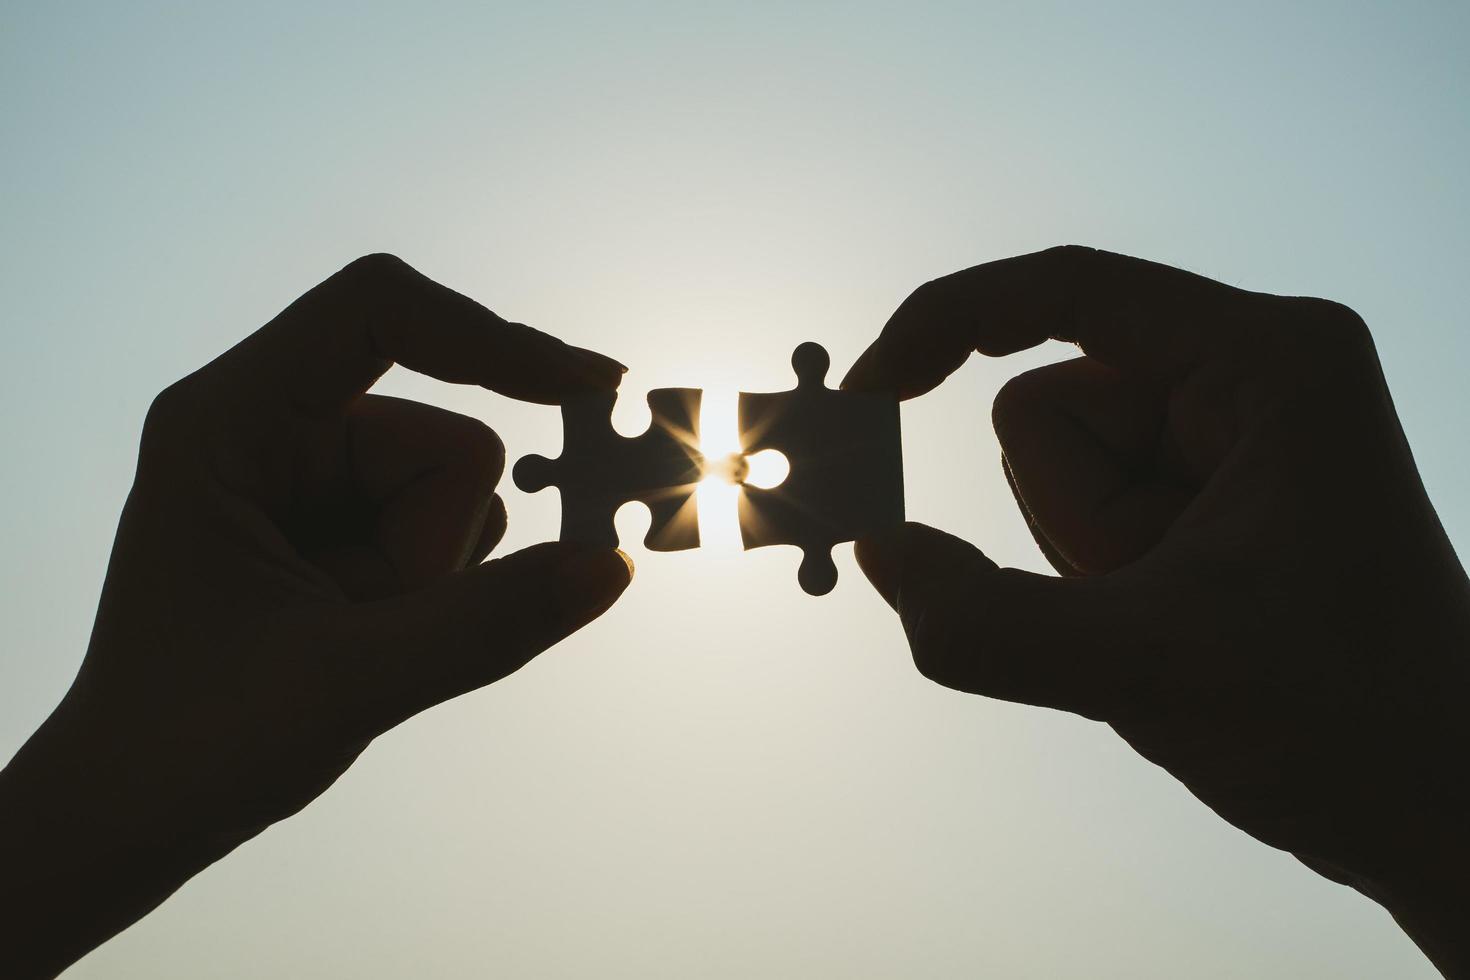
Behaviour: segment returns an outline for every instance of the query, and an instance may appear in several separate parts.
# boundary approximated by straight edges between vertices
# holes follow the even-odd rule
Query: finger
[[[1159,542],[1196,492],[1166,450],[1163,437],[1169,400],[1165,388],[1131,380],[1091,358],[1084,357],[1035,369],[1010,380],[997,396],[991,415],[1006,461],[1007,476],[1035,534],[1064,563],[1057,568],[1087,575],[1109,572],[1139,558]]]
[[[497,494],[492,499],[492,505],[481,534],[466,564],[467,567],[479,564],[485,560],[502,539],[508,527],[508,518],[503,499]]]
[[[1059,575],[1074,577],[1081,574],[1057,549],[1047,538],[1030,509],[1021,495],[1009,462],[1002,454],[1001,462],[1003,473],[1018,509],[1020,510],[1034,541],[1048,562]]]
[[[394,566],[404,588],[414,588],[443,575],[464,568],[473,556],[498,499],[493,492],[504,470],[505,448],[498,436],[481,421],[436,407],[402,399],[367,396],[355,402],[348,415],[348,434],[354,472],[366,496],[380,503],[375,539]]]
[[[210,367],[234,380],[237,393],[253,403],[285,397],[291,407],[310,413],[338,408],[366,390],[394,363],[447,382],[477,385],[522,400],[553,405],[575,393],[616,388],[625,368],[608,357],[570,346],[527,325],[508,322],[467,297],[437,283],[390,255],[371,255],[355,261],[313,289]]]
[[[1112,367],[1164,379],[1178,378],[1222,342],[1240,310],[1263,297],[1183,271],[1138,259],[1077,246],[1065,246],[985,264],[926,283],[907,298],[843,380],[844,389],[896,391],[902,399],[929,392],[976,351],[992,356],[1008,354],[1054,339],[1077,343],[1085,353]]]
[[[351,403],[343,425],[321,426],[317,445],[309,442],[301,456],[311,464],[303,468],[292,536],[303,556],[325,569],[350,598],[377,598],[419,587],[484,556],[477,552],[493,516],[504,527],[504,509],[493,491],[504,469],[505,449],[496,434],[477,419],[404,399],[366,395]]]
[[[304,555],[331,578],[346,598],[359,601],[387,598],[411,590],[438,576],[425,576],[419,581],[406,581],[400,570],[405,562],[392,558],[379,543],[344,544],[323,553]],[[462,564],[448,571],[457,571],[480,564],[499,542],[507,529],[507,516],[502,498],[495,493],[489,500],[489,513],[474,546]]]
[[[927,677],[947,687],[1016,702],[1053,707],[1104,720],[1126,714],[1149,685],[1137,621],[1129,615],[1133,597],[1106,579],[1063,579],[1000,568],[967,542],[923,525],[911,523],[885,536],[858,541],[856,552],[859,565],[882,596],[898,612],[917,668]]]
[[[351,627],[352,642],[341,666],[344,678],[341,693],[349,714],[378,733],[424,709],[505,677],[551,646],[602,615],[632,582],[632,562],[619,550],[594,549],[561,542],[537,545],[448,577],[418,592],[358,608]]]

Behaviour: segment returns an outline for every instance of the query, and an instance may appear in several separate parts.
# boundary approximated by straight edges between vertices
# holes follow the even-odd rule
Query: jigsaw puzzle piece
[[[739,502],[739,521],[744,549],[781,544],[795,545],[804,551],[797,578],[806,593],[823,596],[835,586],[838,574],[830,552],[835,545],[904,522],[902,467],[898,401],[894,395],[833,390],[824,386],[830,358],[822,346],[809,342],[798,346],[791,361],[799,383],[794,390],[770,393],[740,393],[738,410],[742,453],[749,454],[772,448],[786,455],[790,473],[781,485],[768,489],[744,485]]]
[[[562,500],[561,540],[614,548],[619,544],[613,516],[624,503],[636,500],[648,505],[652,518],[644,544],[653,551],[685,550],[700,545],[694,489],[702,475],[702,457],[697,448],[701,390],[674,388],[652,390],[647,398],[652,417],[648,430],[636,437],[623,437],[612,427],[611,414],[618,395],[614,392],[598,392],[568,400],[562,407],[564,438],[562,456],[552,460],[535,454],[520,459],[512,471],[515,484],[524,492],[537,492],[549,486],[558,486]]]
[[[644,538],[644,546],[650,551],[676,551],[696,548],[700,545],[696,499],[693,494],[675,488],[659,498],[645,500],[651,515],[650,527]]]

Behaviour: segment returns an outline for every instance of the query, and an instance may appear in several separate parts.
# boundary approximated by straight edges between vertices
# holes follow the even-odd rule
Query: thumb
[[[924,525],[911,522],[882,535],[860,540],[855,548],[858,563],[879,593],[899,614],[917,669],[931,680],[956,690],[1067,710],[1100,720],[1117,715],[1137,685],[1138,646],[1131,639],[1126,592],[1105,577],[1064,579],[1000,567],[966,541]]]
[[[348,695],[373,731],[382,732],[424,709],[503,678],[604,613],[631,583],[633,564],[622,551],[557,542],[541,544],[449,576],[417,592],[365,606],[353,626],[358,642],[348,644]]]

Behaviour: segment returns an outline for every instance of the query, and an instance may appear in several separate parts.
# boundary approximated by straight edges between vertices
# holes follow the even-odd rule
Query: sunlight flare
[[[737,394],[729,391],[713,391],[706,389],[703,396],[700,421],[701,449],[706,461],[705,474],[696,491],[702,548],[725,553],[742,550],[738,512],[739,500],[745,485],[770,489],[781,484],[789,472],[789,461],[777,450],[766,450],[748,455],[741,454]]]
[[[739,552],[742,547],[738,523],[738,501],[742,487],[730,480],[725,466],[720,464],[732,457],[738,458],[740,450],[736,394],[732,391],[706,390],[703,396],[700,421],[701,449],[707,461],[714,465],[707,465],[706,474],[697,488],[698,515],[702,548],[717,553]]]

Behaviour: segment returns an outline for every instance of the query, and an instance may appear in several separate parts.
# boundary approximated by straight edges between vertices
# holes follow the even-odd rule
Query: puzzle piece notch
[[[651,390],[646,398],[652,417],[648,430],[635,437],[623,437],[612,427],[611,414],[617,398],[617,392],[596,392],[567,400],[562,407],[564,437],[562,454],[556,460],[533,454],[521,458],[513,468],[514,483],[523,491],[532,493],[557,485],[563,506],[559,539],[600,547],[618,547],[614,515],[626,501],[639,501],[648,506],[652,520],[643,544],[652,551],[675,551],[699,547],[699,533],[694,492],[703,471],[703,458],[697,450],[701,389],[667,388]]]
[[[738,410],[742,452],[749,454],[771,448],[784,453],[791,469],[785,481],[770,490],[744,485],[739,502],[739,521],[744,549],[780,544],[795,545],[804,551],[797,578],[806,593],[823,596],[835,586],[838,572],[830,554],[833,546],[904,522],[901,442],[898,401],[893,394],[836,391],[824,385],[831,358],[819,344],[808,342],[796,347],[791,363],[798,380],[796,388],[784,392],[740,393]]]

